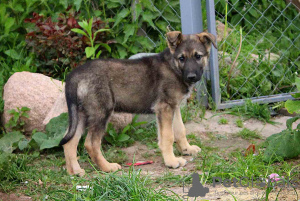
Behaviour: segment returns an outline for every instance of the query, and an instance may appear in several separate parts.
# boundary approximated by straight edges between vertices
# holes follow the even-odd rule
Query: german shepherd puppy
[[[84,175],[85,171],[81,169],[77,159],[77,145],[85,129],[88,128],[88,133],[84,144],[93,162],[97,164],[100,169],[106,172],[115,171],[122,167],[116,163],[109,163],[103,156],[100,149],[102,138],[105,134],[107,122],[113,112],[144,113],[156,113],[158,128],[158,143],[166,166],[174,168],[185,165],[187,161],[180,157],[175,157],[173,150],[173,144],[176,140],[176,145],[183,155],[196,154],[202,150],[197,146],[189,144],[186,138],[186,131],[181,117],[180,108],[181,101],[187,97],[191,89],[196,82],[200,80],[204,69],[208,62],[211,44],[216,48],[216,39],[214,35],[204,32],[199,34],[189,35],[184,35],[178,31],[173,31],[166,34],[168,48],[158,55],[131,60],[105,59],[93,60],[73,70],[68,76],[66,80],[65,93],[68,107],[69,119],[69,127],[63,139],[61,140],[60,145],[63,145],[66,162],[67,170],[69,174],[75,174]]]

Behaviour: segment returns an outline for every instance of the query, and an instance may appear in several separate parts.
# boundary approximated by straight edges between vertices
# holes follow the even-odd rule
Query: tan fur
[[[81,169],[77,159],[77,147],[82,134],[83,134],[85,128],[84,127],[84,123],[83,121],[79,121],[76,132],[74,136],[68,143],[63,146],[66,160],[66,164],[67,172],[71,175],[76,175],[83,176],[85,173],[84,169]]]
[[[160,151],[161,149],[165,165],[169,167],[175,168],[186,165],[187,161],[184,159],[180,157],[175,157],[173,150],[174,137],[172,125],[173,125],[174,109],[172,108],[167,104],[161,104],[157,106],[158,111],[156,112],[158,121],[159,139],[158,146],[159,144]]]
[[[194,145],[191,146],[188,142],[186,136],[186,130],[184,125],[182,119],[180,111],[180,107],[177,107],[175,111],[173,123],[173,128],[175,137],[176,145],[178,149],[182,154],[187,155],[194,155],[201,151],[201,150],[198,146]]]
[[[115,163],[109,163],[103,156],[100,148],[101,146],[101,139],[100,135],[95,135],[94,133],[90,132],[88,132],[85,142],[85,147],[87,150],[93,162],[97,164],[97,165],[102,171],[107,172],[111,172],[116,171],[119,169],[121,169],[121,167],[119,164]]]

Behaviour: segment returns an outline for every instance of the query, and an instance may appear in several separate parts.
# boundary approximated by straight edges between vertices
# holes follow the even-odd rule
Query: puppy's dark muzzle
[[[196,74],[194,73],[189,73],[186,78],[186,82],[189,82],[187,83],[193,84],[200,80]]]

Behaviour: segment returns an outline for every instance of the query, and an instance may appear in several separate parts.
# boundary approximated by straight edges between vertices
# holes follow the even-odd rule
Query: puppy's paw
[[[85,174],[85,170],[80,168],[81,169],[75,169],[69,174],[73,175],[77,175],[81,177],[83,177]]]
[[[195,145],[191,145],[189,146],[185,149],[182,150],[182,154],[185,155],[195,155],[199,152],[201,152],[201,148]]]
[[[114,172],[122,168],[121,167],[119,164],[115,163],[109,163],[105,165],[106,166],[102,168],[102,171],[107,172]]]
[[[169,159],[165,160],[165,165],[168,167],[173,168],[177,168],[181,166],[185,166],[187,163],[188,162],[184,159],[180,157],[176,158],[176,157],[171,160]]]

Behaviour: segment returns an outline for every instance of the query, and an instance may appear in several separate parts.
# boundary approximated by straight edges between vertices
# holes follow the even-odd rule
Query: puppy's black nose
[[[187,75],[187,79],[192,82],[196,81],[196,77],[197,77],[195,73],[191,73]]]

